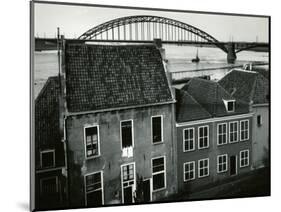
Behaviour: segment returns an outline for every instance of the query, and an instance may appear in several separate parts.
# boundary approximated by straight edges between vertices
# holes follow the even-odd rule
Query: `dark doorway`
[[[234,155],[230,157],[230,175],[236,175],[237,173],[237,160],[236,155]]]
[[[103,205],[102,204],[102,192],[100,189],[99,191],[95,191],[87,194],[87,206],[94,207]]]
[[[146,180],[144,180],[143,183],[143,192],[144,202],[149,202],[151,201],[151,197],[150,184],[150,179]]]
[[[130,186],[128,187],[127,187],[123,189],[124,195],[124,202],[125,204],[130,203],[134,202],[133,201],[132,191],[132,187]]]

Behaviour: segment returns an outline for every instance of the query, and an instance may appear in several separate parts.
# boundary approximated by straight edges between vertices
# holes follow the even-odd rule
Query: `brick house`
[[[250,111],[254,114],[253,119],[252,129],[253,133],[252,135],[253,143],[253,167],[256,168],[267,166],[269,165],[269,123],[269,98],[270,100],[269,91],[269,81],[265,72],[260,73],[255,71],[237,70],[233,70],[224,77],[218,83],[223,87],[235,97],[240,99],[250,105]]]
[[[241,100],[235,98],[230,94],[216,82],[208,80],[196,78],[192,78],[182,89],[176,91],[176,97],[177,101],[176,110],[177,153],[177,164],[178,186],[179,192],[191,192],[206,186],[250,171],[252,162],[252,118],[253,114],[249,112],[249,106]]]

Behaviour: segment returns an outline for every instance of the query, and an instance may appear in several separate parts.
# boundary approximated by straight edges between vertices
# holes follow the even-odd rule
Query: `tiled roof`
[[[256,72],[247,71],[239,70],[233,70],[229,73],[219,81],[219,84],[232,94],[235,98],[242,100],[248,103],[249,104],[252,100],[254,104],[267,103],[269,102],[269,83],[268,79],[263,76],[263,75]]]
[[[68,111],[73,112],[100,110],[114,108],[152,104],[169,102],[173,100],[164,69],[160,52],[152,45],[96,45],[74,44],[68,44],[66,47],[66,94]]]
[[[192,78],[182,89],[186,91],[209,113],[214,117],[224,116],[237,114],[244,113],[248,112],[248,107],[247,105],[231,96],[227,91],[216,82],[209,80],[202,79],[198,78]],[[230,112],[232,113],[227,112],[224,100],[236,100],[235,108],[235,112]]]
[[[55,149],[60,152],[56,152],[56,159],[57,165],[63,165],[64,161],[63,146],[60,140],[59,121],[59,77],[49,77],[48,79],[35,101],[35,138],[36,160],[36,166],[39,167],[40,157],[40,150]]]
[[[197,120],[202,119],[211,118],[211,114],[206,111],[189,93],[183,90],[176,89],[176,98],[177,102],[176,107],[176,120],[178,123],[188,121]]]

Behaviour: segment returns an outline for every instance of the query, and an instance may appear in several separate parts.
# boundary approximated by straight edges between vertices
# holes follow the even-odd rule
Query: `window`
[[[183,150],[184,152],[189,151],[195,150],[194,137],[194,128],[187,128],[189,129],[184,129],[183,132]]]
[[[257,117],[257,125],[260,126],[262,125],[262,117],[263,116],[259,115]]]
[[[86,206],[98,206],[103,204],[103,173],[101,172],[98,172],[90,174],[85,175],[84,181],[85,179],[85,193],[86,197],[85,199],[86,203]]]
[[[245,167],[249,165],[249,150],[242,150],[244,151],[240,151],[240,167]]]
[[[238,121],[233,121],[235,122],[230,122],[229,125],[229,143],[233,143],[238,141]]]
[[[191,161],[193,162],[188,162],[184,163],[184,181],[189,181],[195,179],[195,161]]]
[[[158,158],[153,158],[152,161],[152,177],[153,191],[156,191],[162,189],[166,187],[166,181],[165,164],[165,157],[160,157]]]
[[[55,150],[44,150],[43,152],[42,150],[40,156],[41,168],[48,168],[55,167]]]
[[[228,158],[227,154],[223,154],[225,155],[218,155],[217,158],[217,173],[219,173],[226,172],[228,168],[228,164],[227,159]]]
[[[40,179],[40,194],[44,196],[47,195],[45,196],[53,195],[58,193],[58,179],[55,175],[55,177],[51,177],[45,178]]]
[[[221,123],[223,124],[218,124],[217,127],[217,144],[220,145],[227,144],[227,124],[225,123]]]
[[[96,156],[97,156],[100,154],[99,139],[99,130],[98,126],[93,126],[91,127],[86,127],[84,128],[85,136],[85,148],[86,158],[90,158]]]
[[[158,143],[163,142],[162,133],[162,126],[163,128],[162,123],[163,125],[162,120],[163,122],[162,118],[164,117],[160,116],[154,116],[156,117],[152,117],[152,142],[154,143]]]
[[[121,121],[121,136],[122,148],[125,148],[133,146],[133,121],[131,120],[127,121]]]
[[[201,126],[200,128],[199,126],[198,133],[198,149],[208,148],[209,146],[209,126]]]
[[[233,99],[232,101],[228,101],[227,104],[227,112],[234,112],[235,108],[235,102]]]
[[[240,121],[240,141],[244,141],[249,139],[249,120],[244,120]]]
[[[198,161],[198,177],[200,178],[205,177],[209,175],[209,158],[205,158],[207,159],[202,159]]]
[[[131,163],[129,164],[121,165],[121,175],[122,193],[122,203],[133,203],[134,201],[134,192],[136,188],[135,183],[135,163]]]

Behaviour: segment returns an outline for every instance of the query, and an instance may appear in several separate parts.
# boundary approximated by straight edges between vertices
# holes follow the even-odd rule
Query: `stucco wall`
[[[135,162],[136,166],[136,176],[146,178],[151,178],[151,158],[166,155],[166,175],[167,189],[153,193],[153,200],[160,199],[175,192],[177,184],[174,182],[175,176],[175,165],[173,137],[172,129],[173,123],[173,104],[135,109],[121,110],[117,111],[98,113],[68,117],[66,121],[67,147],[69,170],[69,186],[70,202],[71,206],[81,206],[85,205],[84,192],[84,175],[90,173],[103,170],[104,194],[104,204],[117,203],[121,203],[122,199],[121,182],[121,165],[126,163]],[[83,132],[84,126],[89,124],[98,124],[100,137],[100,156],[93,159],[85,159]],[[133,124],[134,144],[133,157],[127,158],[122,156],[120,134],[120,121],[129,119],[133,119]],[[152,144],[151,135],[151,116],[163,115],[163,135],[164,143],[158,144]]]
[[[178,157],[177,161],[178,165],[177,164],[178,170],[177,169],[178,177],[178,191],[183,192],[192,191],[196,189],[221,180],[231,177],[230,174],[229,164],[230,162],[230,156],[235,155],[237,156],[237,175],[250,171],[252,160],[252,131],[251,127],[252,123],[252,117],[248,118],[234,119],[226,121],[212,122],[201,124],[197,124],[185,126],[177,127],[177,153]],[[229,133],[229,122],[236,121],[244,120],[249,119],[249,139],[245,141],[239,141],[235,143],[228,143],[223,145],[217,146],[217,125],[220,123],[227,123],[227,128]],[[195,130],[195,150],[190,152],[183,152],[183,130],[194,126]],[[205,149],[198,149],[198,127],[202,126],[207,125],[209,126],[209,148]],[[193,180],[184,182],[183,165],[185,162],[189,162],[191,161],[195,161],[195,179]],[[209,158],[209,176],[201,178],[198,177],[198,160],[205,158]],[[217,155],[228,154],[228,171],[223,173],[217,173]],[[239,168],[239,151],[249,149],[249,155],[250,153],[249,161],[250,165],[247,167]],[[227,141],[228,139],[228,132],[227,134]],[[239,123],[238,128],[239,130]]]

